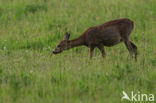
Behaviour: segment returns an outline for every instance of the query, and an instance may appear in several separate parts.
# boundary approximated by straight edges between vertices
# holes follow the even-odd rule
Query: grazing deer
[[[130,35],[134,27],[134,22],[129,19],[123,18],[124,19],[119,19],[107,22],[101,25],[96,26],[88,28],[84,33],[77,38],[73,40],[69,40],[70,34],[68,33],[67,32],[64,38],[57,46],[53,52],[55,54],[61,53],[62,51],[67,50],[74,47],[81,46],[86,46],[90,48],[90,59],[92,58],[94,49],[96,46],[101,52],[103,57],[105,57],[106,53],[105,52],[104,46],[109,47],[113,46],[122,42],[125,44],[129,52],[131,57],[133,57],[133,53],[135,57],[135,60],[137,60],[137,47],[134,43],[129,40]]]

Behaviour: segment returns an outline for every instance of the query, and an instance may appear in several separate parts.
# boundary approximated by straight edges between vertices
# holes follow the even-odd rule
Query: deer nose
[[[54,50],[53,53],[54,54],[58,53]]]

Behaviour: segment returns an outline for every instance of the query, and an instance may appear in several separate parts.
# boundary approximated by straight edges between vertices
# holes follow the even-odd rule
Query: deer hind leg
[[[134,43],[130,41],[131,45],[133,49],[134,57],[135,55],[135,59],[137,62],[137,47]]]
[[[90,47],[90,59],[92,59],[94,50],[94,47]]]
[[[104,59],[106,55],[105,50],[103,44],[100,44],[98,47],[102,54],[102,56]]]
[[[124,40],[124,42],[129,52],[131,57],[134,55],[132,55],[133,53],[133,48],[129,40],[127,39],[128,40]]]

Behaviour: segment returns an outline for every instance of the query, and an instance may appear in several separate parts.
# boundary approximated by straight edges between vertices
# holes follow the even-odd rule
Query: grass
[[[130,94],[131,91],[156,95],[156,36],[156,1],[154,0],[103,0],[88,0],[84,1],[80,0],[51,0],[0,0],[0,79],[0,103],[120,103],[123,90]],[[66,31],[71,32],[71,39],[77,37],[89,27],[91,26],[98,25],[110,20],[121,18],[131,18],[135,23],[135,28],[130,38],[138,47],[138,63],[129,58],[127,49],[123,43],[110,48],[106,48],[107,55],[105,60],[102,59],[100,52],[96,49],[93,59],[89,61],[89,50],[85,47],[80,47],[69,50],[57,55],[52,55],[51,53],[58,43],[63,37]],[[122,103],[131,103],[126,100]]]

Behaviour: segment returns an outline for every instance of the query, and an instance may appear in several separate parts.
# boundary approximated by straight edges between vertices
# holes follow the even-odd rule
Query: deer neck
[[[70,47],[71,48],[84,45],[84,41],[83,37],[79,37],[75,39],[69,41]]]

